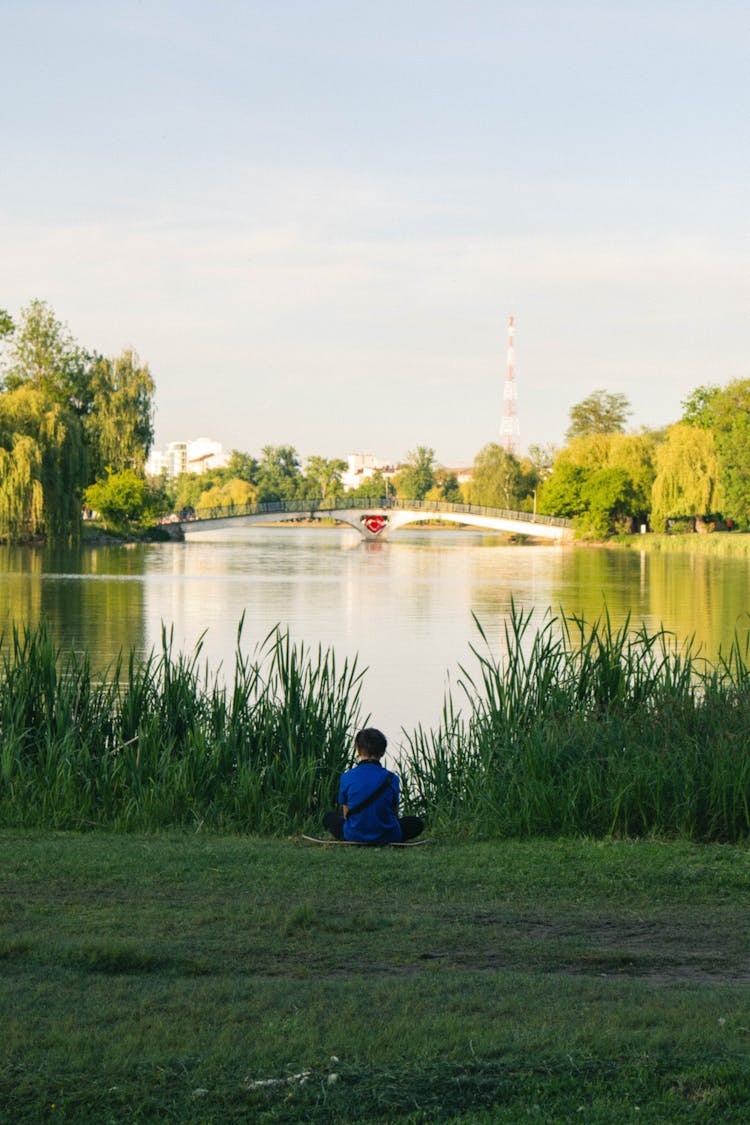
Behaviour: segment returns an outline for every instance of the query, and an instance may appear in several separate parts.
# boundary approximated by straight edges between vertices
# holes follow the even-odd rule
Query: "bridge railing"
[[[420,501],[396,499],[390,502],[390,506],[411,510],[425,510],[458,514],[462,513],[495,518],[535,523],[540,525],[572,528],[572,521],[565,519],[547,515],[462,503],[455,503],[444,501]]]
[[[187,522],[256,515],[277,515],[283,519],[284,513],[296,516],[314,516],[322,512],[334,512],[338,510],[358,510],[369,511],[389,509],[421,511],[458,515],[463,514],[518,521],[546,526],[572,528],[572,521],[547,515],[469,504],[440,501],[421,501],[389,497],[365,500],[344,495],[336,498],[310,498],[286,501],[271,501],[252,504],[193,509],[179,514],[179,522]]]

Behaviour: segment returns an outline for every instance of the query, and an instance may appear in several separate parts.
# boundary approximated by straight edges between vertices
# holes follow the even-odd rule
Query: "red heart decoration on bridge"
[[[363,518],[362,522],[365,527],[371,534],[376,535],[380,533],[383,530],[387,523],[387,518],[379,515],[368,515]]]

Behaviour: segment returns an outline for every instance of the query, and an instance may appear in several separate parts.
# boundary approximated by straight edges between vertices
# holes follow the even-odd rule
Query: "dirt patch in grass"
[[[362,957],[343,947],[339,953],[310,944],[303,966],[296,949],[275,953],[273,966],[235,967],[235,971],[266,975],[303,975],[308,979],[335,979],[347,976],[366,977],[413,976],[443,970],[478,972],[517,971],[528,973],[622,977],[660,982],[743,984],[750,981],[750,955],[741,934],[722,935],[712,923],[625,920],[618,917],[554,918],[480,914],[464,922],[453,938],[454,926],[440,927],[440,943],[420,948],[419,939],[389,950],[389,957]]]
[[[477,914],[472,922],[479,927],[493,927],[498,945],[510,937],[532,943],[538,954],[538,962],[534,967],[549,972],[621,975],[645,979],[740,983],[750,981],[750,960],[746,944],[736,932],[731,935],[721,934],[713,922],[700,923],[691,918],[689,923],[660,920],[639,921],[612,917],[559,918],[519,917],[512,920],[488,914]],[[479,958],[484,967],[508,967],[509,961],[505,955]],[[468,959],[462,957],[461,964],[466,968]]]

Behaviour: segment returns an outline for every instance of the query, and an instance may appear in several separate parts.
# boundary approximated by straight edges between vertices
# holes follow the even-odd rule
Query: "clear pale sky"
[[[133,344],[157,382],[157,445],[204,435],[255,454],[263,444],[291,443],[303,454],[341,455],[358,449],[397,459],[418,444],[432,445],[443,464],[469,464],[482,444],[499,439],[508,313],[516,316],[516,366],[521,444],[561,442],[571,406],[597,388],[626,393],[633,406],[632,425],[658,426],[677,419],[681,400],[700,383],[750,377],[750,66],[750,8],[746,1],[636,0],[627,3],[476,0],[178,0],[0,0],[0,80],[4,115],[0,143],[0,305],[15,315],[34,296],[47,300],[81,344],[109,354]]]

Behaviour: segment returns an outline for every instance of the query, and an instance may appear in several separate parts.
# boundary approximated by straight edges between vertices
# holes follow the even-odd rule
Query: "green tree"
[[[409,452],[401,470],[394,481],[397,493],[400,498],[421,501],[433,487],[435,483],[435,451],[431,448],[424,446],[419,446],[414,450]]]
[[[489,443],[482,448],[475,458],[468,492],[470,503],[488,507],[507,509],[517,509],[521,500],[521,488],[523,475],[520,463],[514,455],[505,451],[499,444]]]
[[[628,491],[630,507],[629,515],[640,524],[648,522],[652,503],[652,490],[656,472],[656,454],[663,437],[661,432],[643,430],[642,432],[629,434],[617,433],[611,435],[606,462],[608,468],[625,470],[630,482]]]
[[[712,432],[719,466],[719,484],[724,516],[733,519],[740,527],[750,527],[750,379],[732,381],[722,388],[711,386],[700,386],[683,402],[683,422]]]
[[[10,353],[4,380],[5,390],[14,390],[25,385],[30,385],[43,392],[47,399],[65,404],[80,414],[86,411],[90,397],[89,385],[90,365],[87,355],[74,340],[67,327],[57,320],[51,307],[42,300],[33,300],[21,313],[20,320],[11,337]]]
[[[439,494],[436,498],[450,503],[462,503],[464,499],[458,479],[455,473],[443,467],[438,467],[435,472],[435,483],[434,488],[437,489]]]
[[[558,450],[553,444],[531,444],[528,449],[528,459],[536,472],[540,481],[549,476],[552,471]]]
[[[220,488],[225,482],[223,470],[214,469],[200,474],[186,472],[179,474],[174,483],[174,510],[178,512],[185,508],[199,508],[202,494],[214,487]]]
[[[637,434],[611,433],[593,433],[576,437],[558,453],[552,475],[539,491],[538,511],[570,518],[581,518],[589,511],[592,498],[596,494],[598,509],[586,526],[586,534],[592,534],[594,527],[603,527],[608,522],[612,531],[617,520],[622,527],[627,522],[646,523],[649,517],[652,487],[655,475],[654,459],[657,446],[657,434],[645,431]],[[630,504],[629,511],[599,502],[604,494],[602,487],[589,494],[585,488],[586,482],[602,470],[624,471],[629,481],[627,489],[623,489],[619,502]],[[621,477],[610,477],[610,483],[620,481]]]
[[[46,302],[34,299],[22,312],[15,328],[7,313],[0,313],[0,335],[7,339],[3,369],[4,394],[0,395],[0,446],[10,455],[15,448],[26,468],[15,476],[7,456],[3,461],[6,482],[11,491],[25,478],[36,497],[28,512],[36,512],[41,502],[41,532],[52,540],[77,538],[80,532],[81,499],[84,487],[109,467],[115,471],[128,467],[141,471],[151,443],[154,384],[147,367],[141,364],[135,352],[128,348],[117,360],[91,356],[80,347]],[[29,442],[18,442],[21,436],[35,442],[38,455],[28,458]],[[36,534],[36,515],[29,524],[29,533]]]
[[[728,430],[715,436],[715,440],[719,457],[722,504],[714,510],[721,511],[743,529],[750,529],[750,417],[746,414],[738,417]]]
[[[130,467],[138,474],[142,473],[153,439],[153,402],[155,385],[147,364],[142,364],[135,350],[127,348],[116,358],[95,357],[92,363],[89,383],[90,403],[86,414],[85,427],[92,451],[91,472],[95,478],[101,477],[107,468],[116,473]]]
[[[369,501],[372,500],[380,500],[388,496],[393,494],[393,488],[378,469],[369,477],[364,478],[357,488],[351,490],[346,494],[353,499]]]
[[[343,459],[329,459],[319,456],[312,456],[307,459],[305,470],[307,489],[310,498],[332,499],[343,495],[343,486],[341,478],[348,466]]]
[[[228,464],[224,471],[228,480],[235,479],[243,480],[252,485],[257,485],[259,470],[258,461],[248,453],[237,450],[232,450]]]
[[[133,524],[142,521],[147,508],[149,496],[145,479],[129,468],[119,472],[109,473],[106,478],[95,482],[85,490],[84,499],[87,506],[99,514],[108,528],[120,532],[129,530]]]
[[[628,399],[623,394],[597,390],[570,409],[570,425],[566,433],[567,439],[598,433],[603,434],[624,431],[625,423],[632,412]]]
[[[724,515],[730,517],[740,526],[746,528],[750,527],[750,379],[732,381],[718,391],[709,387],[701,421],[713,432],[720,469],[720,481]]]
[[[160,517],[165,516],[175,510],[173,483],[165,477],[160,476],[156,478],[146,478],[146,497],[144,517],[148,523],[154,522]]]
[[[658,442],[656,434],[650,431],[627,434],[620,432],[591,434],[573,439],[559,455],[560,459],[580,466],[592,474],[603,469],[616,469],[625,471],[630,481],[627,493],[631,507],[630,516],[641,523],[647,522],[650,513],[652,489],[655,473],[655,455]]]
[[[593,472],[583,484],[581,490],[581,498],[586,510],[578,519],[579,531],[587,537],[602,539],[615,533],[629,530],[635,499],[632,478],[624,468],[608,467]]]
[[[304,482],[296,449],[290,446],[274,446],[266,445],[261,451],[261,458],[258,475],[258,501],[262,503],[276,501],[293,501],[300,498],[304,491]]]
[[[713,385],[702,385],[695,389],[682,401],[683,413],[680,421],[686,424],[710,429],[713,423],[714,405],[721,392],[720,387]]]
[[[591,470],[564,460],[557,462],[551,476],[540,486],[537,496],[537,512],[564,518],[574,518],[583,514],[587,507],[582,495],[585,484],[591,474]]]

